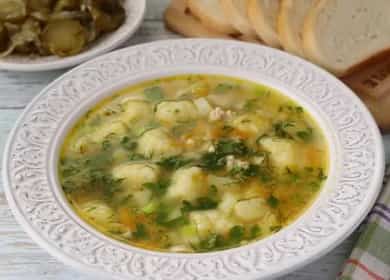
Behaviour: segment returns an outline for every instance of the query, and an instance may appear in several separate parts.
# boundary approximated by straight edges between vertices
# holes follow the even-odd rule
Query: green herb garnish
[[[250,239],[253,239],[259,237],[261,234],[261,228],[257,225],[253,225],[250,229]]]
[[[147,239],[149,236],[146,226],[143,224],[137,223],[136,225],[136,229],[133,233],[133,235],[135,239]]]
[[[230,172],[230,174],[231,176],[240,180],[245,180],[249,178],[258,176],[259,174],[260,169],[259,165],[251,164],[246,168],[233,168]]]
[[[160,196],[164,194],[166,191],[170,183],[161,181],[159,182],[150,182],[143,184],[143,186],[153,192],[156,196]]]
[[[278,199],[272,195],[267,199],[267,201],[268,205],[272,208],[277,208],[279,204],[279,199]]]
[[[146,88],[144,91],[144,93],[145,97],[151,101],[156,102],[158,102],[164,99],[164,93],[161,87],[157,86],[153,86],[155,87]]]
[[[201,240],[201,241],[196,249],[196,250],[201,252],[224,248],[226,245],[226,243],[223,236],[222,235],[213,233],[214,234],[210,234],[206,239]]]
[[[166,169],[171,170],[175,170],[180,168],[192,162],[192,159],[187,159],[181,156],[173,156],[165,158],[156,163]]]
[[[312,128],[308,128],[305,130],[303,130],[296,132],[296,136],[302,140],[306,142],[311,140],[313,136],[313,130]]]
[[[215,87],[214,91],[219,94],[220,93],[224,93],[230,90],[231,90],[237,86],[231,84],[225,83],[220,83]]]
[[[198,210],[206,210],[213,209],[217,208],[218,204],[218,202],[208,197],[198,197],[200,198],[196,199],[195,203],[192,203],[186,200],[182,201],[182,211],[184,212],[188,212]]]
[[[290,127],[294,127],[295,126],[292,122],[286,121],[282,121],[275,123],[273,126],[275,136],[280,137],[278,138],[294,139],[286,129]]]
[[[110,140],[106,139],[102,142],[102,148],[105,152],[106,151],[110,149],[112,145]]]
[[[128,150],[134,150],[137,146],[137,142],[129,137],[128,136],[124,136],[121,140],[120,145],[121,143],[121,146]]]
[[[276,225],[278,226],[271,226],[270,229],[271,232],[277,232],[281,230],[282,228],[282,226],[280,225]]]
[[[207,170],[218,170],[222,168],[226,165],[226,155],[247,156],[251,152],[247,146],[241,141],[234,140],[230,139],[223,139],[215,144],[215,151],[206,153],[202,155],[200,162],[201,167]]]
[[[245,232],[245,228],[243,226],[237,225],[233,227],[232,227],[229,232],[229,237],[232,242],[237,243],[243,240],[244,238]]]

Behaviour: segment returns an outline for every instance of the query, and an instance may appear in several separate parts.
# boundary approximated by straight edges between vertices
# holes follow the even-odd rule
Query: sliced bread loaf
[[[279,0],[249,0],[248,5],[248,13],[249,19],[252,25],[256,32],[263,41],[267,44],[274,47],[280,47],[280,42],[278,37],[276,25],[277,25],[277,15],[278,17],[280,3]]]
[[[233,26],[230,22],[229,18],[227,18],[222,10],[219,0],[188,0],[187,4],[191,12],[198,18],[199,18],[202,23],[209,28],[225,34],[230,34],[237,33]]]
[[[282,0],[280,9],[278,17],[277,28],[278,33],[281,44],[286,51],[293,53],[300,56],[304,57],[303,43],[302,40],[303,34],[302,34],[305,16],[315,1],[313,0],[301,0],[297,1],[291,0]]]
[[[231,22],[235,29],[239,31],[243,35],[248,38],[253,37],[251,38],[256,38],[256,34],[250,23],[248,19],[248,0],[219,0],[221,6],[226,18]]]
[[[164,14],[164,18],[166,26],[173,31],[181,34],[188,37],[196,37],[219,38],[224,38],[228,39],[230,37],[222,33],[213,30],[206,27],[202,25],[200,21],[192,15],[186,12],[187,6],[187,0],[172,0],[170,4],[166,10]]]
[[[309,11],[304,23],[303,38],[303,43],[305,56],[314,62],[320,65],[339,76],[343,76],[351,72],[366,60],[390,49],[390,0],[319,0]]]

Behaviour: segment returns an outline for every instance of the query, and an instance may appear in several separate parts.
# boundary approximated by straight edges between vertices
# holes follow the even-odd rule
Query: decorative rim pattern
[[[144,17],[146,6],[146,0],[126,0],[124,3],[124,7],[126,11],[126,21],[116,31],[105,35],[94,43],[81,53],[77,55],[63,58],[58,58],[57,56],[37,57],[31,57],[12,55],[8,57],[0,59],[0,69],[25,72],[44,71],[65,68],[79,64],[99,55],[108,52],[124,43],[127,39],[133,35],[140,25]]]
[[[11,134],[5,152],[3,169],[6,195],[16,218],[35,241],[61,260],[82,270],[128,279],[176,279],[193,280],[238,279],[267,279],[284,274],[316,259],[335,247],[357,227],[372,206],[379,192],[384,172],[384,154],[381,136],[373,119],[359,99],[344,85],[328,73],[309,63],[280,51],[252,44],[221,40],[196,39],[161,41],[132,47],[108,54],[81,65],[54,81],[35,98],[23,113]],[[135,248],[109,239],[84,224],[66,206],[53,177],[56,168],[51,159],[65,123],[70,125],[72,115],[85,109],[87,103],[101,98],[115,86],[139,79],[148,79],[153,76],[165,76],[169,73],[190,73],[194,72],[217,73],[260,81],[280,90],[308,106],[327,135],[330,147],[331,161],[330,177],[316,202],[305,214],[294,223],[271,237],[239,248],[218,252],[202,254],[172,254],[153,252]]]

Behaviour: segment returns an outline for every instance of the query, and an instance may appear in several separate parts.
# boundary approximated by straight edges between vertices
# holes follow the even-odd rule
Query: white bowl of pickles
[[[143,19],[146,7],[146,0],[115,0],[111,1],[101,0],[34,0],[30,1],[20,0],[6,0],[0,2],[0,69],[15,71],[44,71],[71,67],[81,63],[101,54],[109,51],[123,44],[138,28]]]
[[[330,74],[298,58],[276,50],[252,44],[220,40],[187,39],[155,42],[125,49],[102,56],[74,69],[51,84],[29,105],[10,136],[4,157],[3,169],[6,195],[17,219],[33,239],[61,260],[84,271],[121,279],[268,279],[285,274],[318,258],[336,246],[356,228],[372,206],[379,192],[383,176],[384,158],[380,133],[367,109],[350,90]]]

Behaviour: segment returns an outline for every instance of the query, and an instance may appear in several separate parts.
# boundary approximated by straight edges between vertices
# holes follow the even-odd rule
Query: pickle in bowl
[[[90,44],[106,33],[113,32],[122,25],[126,17],[126,13],[121,0],[31,0],[27,1],[23,0],[0,0],[0,58],[8,56],[12,54],[25,55],[35,55],[42,56],[55,55],[61,57],[72,56],[80,53]]]

